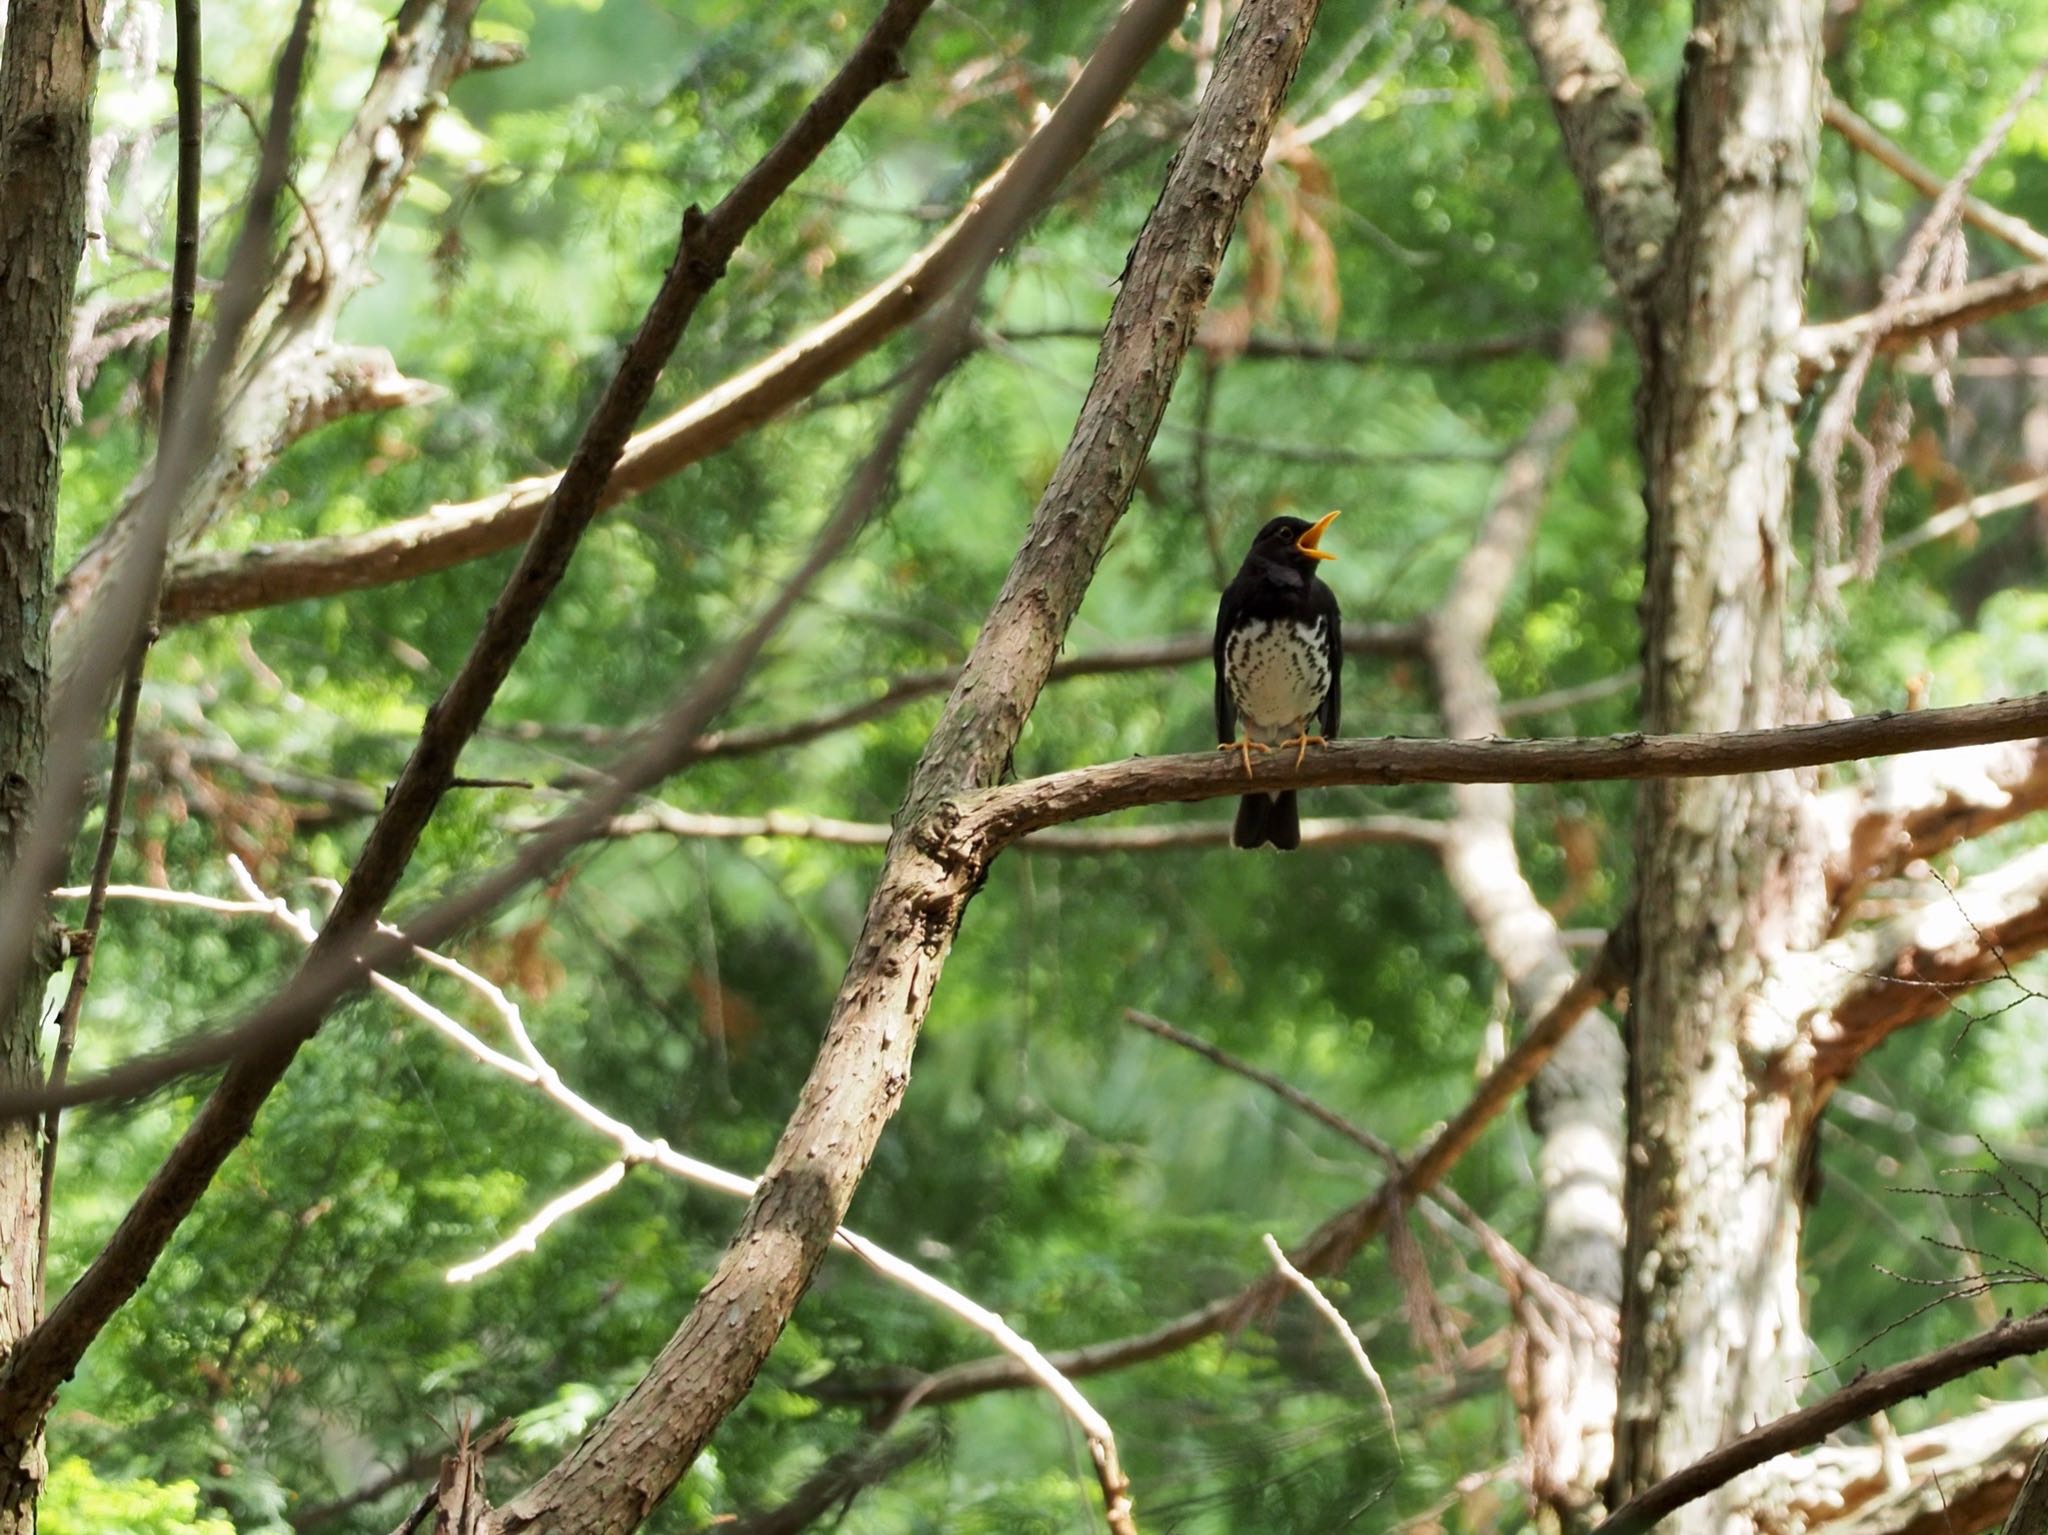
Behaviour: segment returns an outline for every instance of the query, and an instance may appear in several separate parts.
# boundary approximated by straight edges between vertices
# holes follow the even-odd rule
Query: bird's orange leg
[[[1255,750],[1262,753],[1269,753],[1273,748],[1263,743],[1251,740],[1246,732],[1241,730],[1239,739],[1232,742],[1220,743],[1217,749],[1221,751],[1238,751],[1242,758],[1247,779],[1254,778],[1250,753]]]
[[[1279,745],[1296,745],[1298,749],[1295,767],[1299,768],[1305,758],[1307,746],[1312,744],[1319,745],[1327,744],[1326,739],[1319,735],[1309,735],[1305,727],[1299,736],[1282,741]]]

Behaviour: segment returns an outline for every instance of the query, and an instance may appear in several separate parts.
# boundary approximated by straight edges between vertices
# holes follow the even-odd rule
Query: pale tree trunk
[[[1637,964],[1630,1017],[1630,1176],[1615,1491],[1626,1496],[1793,1402],[1805,1350],[1797,1287],[1798,1166],[1813,1107],[1795,1024],[1753,1004],[1772,959],[1818,943],[1828,921],[1819,839],[1809,821],[1807,788],[1791,773],[1646,785],[1637,822]],[[1794,348],[1802,321],[1805,233],[1819,122],[1820,0],[1699,0],[1681,89],[1676,174],[1678,221],[1669,260],[1651,297],[1641,421],[1648,507],[1643,728],[1650,731],[1713,731],[1780,725],[1810,716],[1789,645],[1794,423],[1800,397]],[[1696,1532],[1747,1527],[1733,1504],[1709,1499],[1682,1512],[1667,1528]]]
[[[97,0],[13,0],[0,46],[0,284],[0,580],[7,596],[0,604],[0,879],[10,874],[44,756],[52,556],[63,423],[61,385],[69,338],[72,298],[85,232],[85,185],[97,60]],[[38,1319],[39,1140],[32,1122],[18,1118],[0,1127],[0,1349],[10,1348]],[[15,1087],[40,1083],[38,1024],[46,963],[33,963],[16,996],[0,1001],[0,1085]],[[40,1434],[12,1451],[0,1471],[0,1535],[33,1531],[44,1466]]]

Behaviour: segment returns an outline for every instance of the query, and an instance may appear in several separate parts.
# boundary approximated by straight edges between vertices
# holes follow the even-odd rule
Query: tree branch
[[[1218,59],[1214,79],[1126,267],[1088,399],[1006,581],[921,760],[813,1070],[743,1222],[690,1315],[643,1379],[562,1463],[491,1519],[491,1535],[569,1526],[605,1535],[631,1528],[662,1497],[748,1388],[811,1278],[907,1080],[911,1048],[980,868],[936,857],[926,824],[952,794],[997,781],[1129,497],[1175,378],[1316,14],[1316,0],[1248,0]],[[1133,4],[1111,29],[1119,51],[1149,52],[1179,20],[1183,4]]]
[[[1914,295],[1900,302],[1838,321],[1810,324],[1801,331],[1796,347],[1804,388],[1844,365],[1875,336],[1877,350],[1885,354],[1904,350],[1922,341],[2048,302],[2048,261],[1937,292]]]
[[[343,979],[355,972],[354,950],[366,936],[409,862],[414,845],[453,775],[457,758],[524,645],[582,534],[598,511],[598,498],[622,447],[692,313],[746,233],[875,89],[900,73],[899,49],[931,0],[890,0],[841,69],[760,161],[708,215],[687,210],[675,260],[585,432],[528,546],[454,680],[430,712],[419,741],[369,835],[328,924],[301,974]],[[38,1414],[105,1323],[134,1291],[230,1151],[247,1135],[264,1101],[324,1017],[335,988],[325,998],[287,1015],[287,1026],[231,1068],[109,1240],[69,1293],[10,1357],[0,1395],[11,1421]]]
[[[887,823],[864,823],[786,812],[752,816],[707,815],[657,803],[635,813],[613,817],[600,834],[617,839],[653,834],[685,839],[736,840],[757,837],[790,837],[856,847],[885,847],[894,831]],[[1230,826],[1224,821],[1072,831],[1053,828],[1025,837],[1014,846],[1017,852],[1066,855],[1218,849],[1230,846]],[[1401,845],[1436,849],[1442,838],[1442,824],[1422,817],[1392,816],[1311,819],[1302,823],[1302,847],[1327,849],[1365,845]],[[517,820],[508,824],[513,831],[538,830],[534,822]]]
[[[1754,774],[1957,746],[2021,739],[2048,732],[2048,693],[2026,698],[1907,713],[1886,711],[1839,720],[1708,734],[1651,736],[1634,732],[1606,737],[1471,741],[1397,739],[1337,742],[1310,752],[1298,767],[1281,757],[1258,765],[1256,782],[1261,791],[1373,784],[1583,782],[1715,777]],[[981,857],[1041,828],[1138,806],[1243,793],[1245,778],[1237,761],[1211,752],[1133,759],[1060,773],[960,796],[948,837]]]
[[[1075,133],[1105,83],[1121,98],[1142,59],[1118,59],[1132,72],[1110,82],[1099,75],[1075,83],[1030,140],[972,194],[963,210],[924,249],[839,312],[631,438],[602,490],[600,510],[617,505],[721,450],[815,391],[931,308],[969,270],[995,221],[990,210],[1013,199],[1019,187],[1057,184],[1083,158],[1096,135]],[[515,546],[529,535],[561,477],[554,473],[522,480],[480,500],[434,507],[423,514],[365,532],[235,551],[186,553],[174,563],[164,592],[164,622],[171,624],[384,585],[447,569]]]
[[[1372,1194],[1328,1218],[1287,1256],[1301,1272],[1317,1277],[1338,1273],[1382,1228],[1391,1214],[1434,1188],[1478,1138],[1479,1132],[1509,1105],[1583,1016],[1607,998],[1620,980],[1619,962],[1605,949],[1544,1017],[1537,1019],[1456,1116]],[[1049,1354],[1050,1363],[1068,1377],[1096,1374],[1150,1361],[1245,1324],[1283,1293],[1286,1281],[1270,1275],[1143,1334]],[[988,1358],[949,1367],[924,1377],[912,1390],[918,1405],[934,1405],[1030,1384],[1006,1359]]]
[[[379,236],[425,146],[430,127],[455,80],[468,69],[509,63],[502,50],[481,59],[469,31],[480,0],[403,0],[360,106],[315,187],[300,199],[301,213],[279,261],[262,275],[267,282],[242,344],[236,348],[217,437],[176,507],[174,545],[183,546],[216,522],[239,492],[261,476],[289,444],[323,425],[348,415],[422,402],[438,391],[403,377],[384,350],[334,344],[338,315],[371,275],[370,261]],[[76,638],[73,630],[137,529],[141,496],[133,495],[60,580],[53,624],[61,649],[68,653]]]
[[[1885,136],[1839,99],[1831,99],[1823,109],[1822,122],[1855,148],[1884,166],[1925,196],[1936,199],[1944,190],[1946,181]],[[1973,196],[1964,198],[1960,209],[1964,220],[2012,247],[2035,262],[2048,262],[2048,238],[2028,223]]]
[[[1865,1375],[1813,1405],[1786,1414],[1747,1433],[1650,1486],[1621,1506],[1593,1535],[1640,1535],[1666,1516],[1771,1459],[1819,1442],[1824,1436],[1890,1406],[1997,1363],[2048,1349],[2048,1312],[2038,1312],[2023,1321],[2001,1320],[1988,1330],[1962,1342]]]

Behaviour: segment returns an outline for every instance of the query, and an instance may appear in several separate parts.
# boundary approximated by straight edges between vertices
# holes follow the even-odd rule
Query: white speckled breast
[[[1225,678],[1238,713],[1252,739],[1274,742],[1298,735],[1323,702],[1330,684],[1325,621],[1319,619],[1307,624],[1286,620],[1252,619],[1230,634],[1225,645]]]

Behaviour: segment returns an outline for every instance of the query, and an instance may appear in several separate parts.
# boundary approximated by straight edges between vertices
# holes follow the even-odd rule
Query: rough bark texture
[[[1617,1502],[1758,1420],[1790,1407],[1803,1344],[1796,1276],[1798,1154],[1812,1109],[1798,1033],[1754,1001],[1772,957],[1817,942],[1826,928],[1818,839],[1802,809],[1806,788],[1785,774],[1648,786],[1640,799],[1636,847],[1638,960],[1629,1022],[1631,1176],[1615,1488]],[[1812,0],[1700,0],[1689,40],[1679,116],[1677,236],[1655,295],[1642,405],[1648,523],[1643,721],[1653,731],[1755,728],[1807,718],[1788,660],[1787,608],[1792,562],[1791,496],[1806,213],[1819,127],[1820,6]],[[1724,1530],[1723,1511],[1710,1502],[1675,1516],[1673,1530]]]
[[[34,786],[42,776],[48,694],[51,568],[60,466],[63,379],[75,281],[85,237],[85,184],[98,51],[97,0],[14,0],[0,45],[0,286],[0,584],[7,596],[0,604],[0,877],[12,870]],[[0,1349],[10,1348],[37,1321],[36,1261],[40,1187],[39,1138],[32,1122],[15,1118],[0,1128]],[[14,996],[0,1000],[0,1084],[22,1086],[40,1082],[37,1034],[46,962],[34,960]],[[41,1437],[18,1440],[0,1468],[0,1533],[33,1532],[44,1467]]]
[[[646,1517],[747,1390],[814,1273],[908,1079],[911,1051],[964,908],[986,872],[981,859],[959,857],[945,832],[954,817],[949,796],[997,782],[1116,524],[1127,505],[1243,202],[1257,179],[1272,126],[1318,10],[1317,0],[1251,0],[1241,10],[1204,101],[1129,261],[1078,427],[1032,518],[1024,543],[917,768],[815,1065],[739,1231],[689,1316],[644,1378],[565,1461],[493,1518],[492,1531],[625,1531]]]

